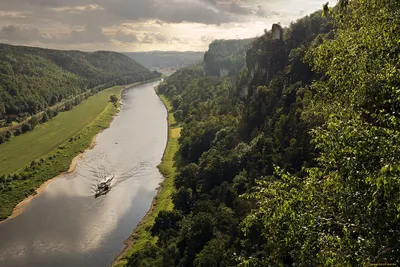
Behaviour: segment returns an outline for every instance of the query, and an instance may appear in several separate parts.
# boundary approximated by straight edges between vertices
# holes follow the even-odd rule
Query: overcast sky
[[[327,0],[312,0],[308,1],[298,0],[0,0],[0,42],[13,44],[28,45],[60,49],[67,49],[91,51],[98,50],[129,51],[167,50],[188,51],[205,51],[212,40],[220,39],[245,38],[259,36],[274,23],[279,22],[283,25],[287,25],[292,21],[321,8]]]

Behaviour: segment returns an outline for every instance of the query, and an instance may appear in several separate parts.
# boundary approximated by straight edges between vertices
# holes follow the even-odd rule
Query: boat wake
[[[81,173],[76,174],[85,178],[90,181],[91,195],[94,195],[96,199],[101,196],[105,195],[110,192],[111,189],[119,185],[129,179],[137,179],[142,176],[148,173],[149,164],[144,161],[138,163],[135,167],[123,172],[118,172],[114,166],[111,166],[105,162],[102,164],[97,164],[97,166],[89,166],[92,164],[85,164],[85,174]]]

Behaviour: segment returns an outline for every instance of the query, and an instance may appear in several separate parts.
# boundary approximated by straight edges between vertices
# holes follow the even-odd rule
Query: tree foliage
[[[205,53],[204,58],[204,71],[206,75],[221,76],[228,75],[230,76],[237,75],[246,64],[246,50],[249,49],[254,38],[238,40],[216,40],[212,42],[209,46],[209,50]]]
[[[116,85],[120,85],[143,81],[153,78],[160,77],[160,73],[152,72],[126,56],[117,53],[101,51],[92,53],[87,53],[76,51],[62,51],[0,44],[0,121],[22,120],[60,102],[85,92],[90,88],[100,87],[102,89]]]
[[[159,87],[159,91],[172,101],[176,99],[175,110],[180,110],[180,121],[183,125],[180,155],[186,160],[175,179],[174,213],[178,214],[168,234],[152,232],[161,239],[156,247],[157,254],[151,260],[163,266],[358,266],[374,264],[399,264],[400,244],[400,205],[399,100],[400,5],[398,1],[355,0],[340,2],[334,9],[325,6],[324,10],[302,18],[285,29],[283,40],[273,39],[270,31],[256,40],[246,54],[246,67],[234,78],[203,77],[200,67],[185,69],[171,76]],[[169,226],[171,219],[161,212],[156,222],[165,221]]]

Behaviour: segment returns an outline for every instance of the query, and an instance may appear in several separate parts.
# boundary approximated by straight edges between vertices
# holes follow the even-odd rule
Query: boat
[[[112,181],[115,177],[115,175],[111,175],[113,176],[108,176],[98,183],[97,188],[95,192],[95,197],[97,198],[98,196],[106,194],[111,188],[111,183]]]

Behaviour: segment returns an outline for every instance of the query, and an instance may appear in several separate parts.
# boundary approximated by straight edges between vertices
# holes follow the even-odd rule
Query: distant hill
[[[172,72],[180,68],[188,66],[194,64],[199,63],[203,60],[204,52],[187,52],[165,51],[153,51],[149,52],[131,52],[123,53],[146,67],[154,70],[158,70],[164,72]]]
[[[0,44],[0,120],[21,117],[39,112],[69,97],[74,96],[94,87],[101,86],[106,87],[143,81],[160,76],[160,73],[153,72],[125,55],[113,52],[100,51],[87,53],[78,51],[63,51],[21,46],[16,46]]]
[[[246,51],[251,48],[253,41],[257,39],[251,37],[250,39],[228,40],[216,40],[212,42],[209,46],[209,50],[205,53],[204,58],[204,71],[206,75],[213,76],[231,76],[239,73],[242,68],[246,66]]]

